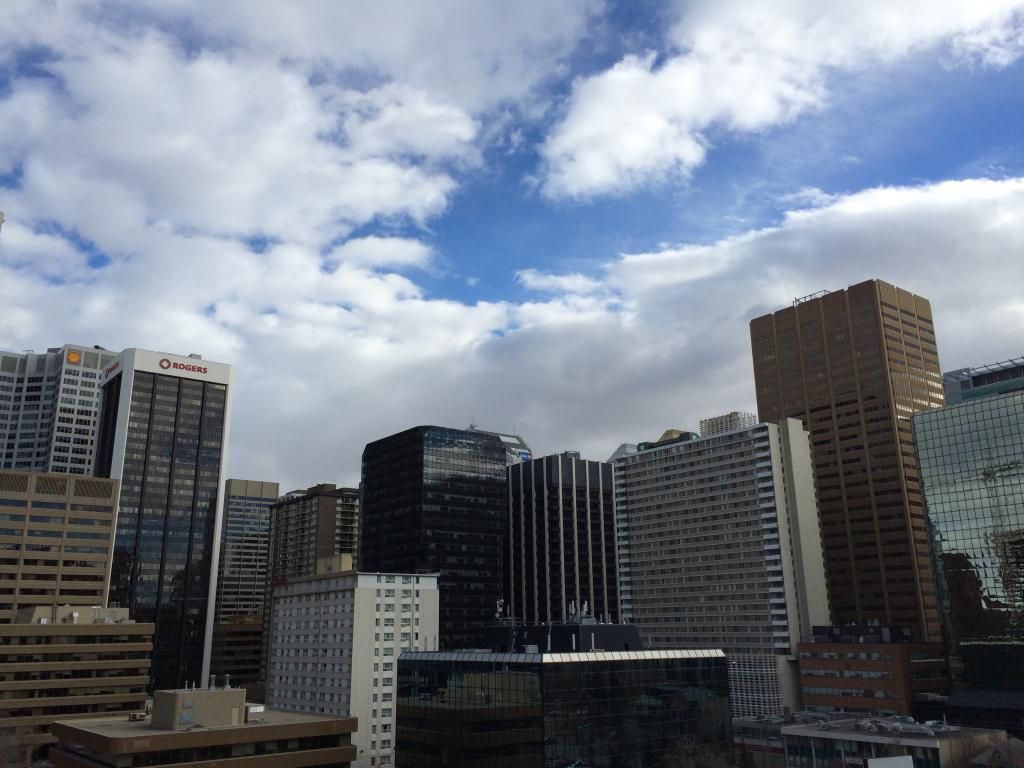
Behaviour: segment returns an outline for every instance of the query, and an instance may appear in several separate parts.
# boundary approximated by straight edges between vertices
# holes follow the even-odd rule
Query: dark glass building
[[[204,681],[208,675],[212,637],[215,580],[221,532],[222,481],[230,406],[230,365],[136,349],[127,349],[104,371],[100,421],[96,457],[96,475],[121,479],[120,504],[116,522],[108,605],[128,608],[133,620],[155,624],[151,683],[154,689],[182,687],[188,681]]]
[[[913,424],[929,518],[933,527],[939,559],[944,609],[966,683],[985,688],[1024,685],[1024,390],[1000,395],[995,389],[989,397],[975,397],[944,408],[914,415]]]
[[[505,597],[510,616],[526,624],[562,621],[584,612],[602,621],[621,622],[616,557],[616,535],[612,467],[610,463],[582,460],[576,453],[566,452],[513,465],[508,468],[509,513],[507,539],[507,569]]]
[[[401,654],[398,667],[396,766],[407,768],[488,766],[492,768],[564,768],[568,766],[651,768],[689,763],[699,754],[709,757],[708,764],[730,764],[732,747],[726,659],[720,650],[664,650],[658,651],[551,653],[414,652]]]
[[[368,444],[362,456],[363,509],[360,536],[360,570],[365,572],[440,573],[439,644],[446,649],[479,645],[481,629],[494,621],[495,607],[503,592],[503,536],[507,528],[508,503],[506,493],[506,448],[497,434],[432,426],[419,426]]]

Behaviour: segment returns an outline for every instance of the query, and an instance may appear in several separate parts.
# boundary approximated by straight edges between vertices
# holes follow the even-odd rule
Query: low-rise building
[[[720,650],[591,651],[542,653],[529,644],[508,652],[464,651],[403,653],[399,661],[396,764],[405,768],[478,768],[570,766],[651,768],[675,764],[672,759],[690,757],[699,752],[714,760],[729,760],[732,754],[727,664]]]
[[[782,728],[788,768],[879,768],[898,766],[902,763],[888,760],[877,762],[887,758],[906,758],[905,763],[913,768],[968,768],[973,758],[983,751],[1006,741],[1006,731],[949,726],[939,722],[919,723],[908,717],[891,718],[835,720],[819,723],[786,726]]]
[[[943,644],[913,642],[910,629],[875,625],[815,628],[813,642],[798,643],[801,692],[805,709],[821,711],[911,715],[913,701],[923,695],[947,692],[949,686],[948,667]]]
[[[144,709],[149,675],[153,625],[128,621],[128,610],[64,606],[22,609],[13,624],[0,624],[0,729],[12,729],[14,741],[27,765],[32,753],[55,741],[49,729],[55,720],[89,717]]]
[[[438,574],[360,573],[352,570],[351,558],[344,556],[321,562],[317,576],[294,579],[274,587],[271,617],[269,671],[266,695],[267,706],[273,709],[358,717],[360,728],[352,739],[357,752],[356,767],[389,765],[393,762],[395,682],[398,658],[402,651],[436,649],[438,640]]]
[[[187,765],[194,768],[343,768],[350,765],[355,753],[349,739],[357,725],[355,719],[272,711],[246,706],[244,689],[232,688],[155,691],[151,716],[95,719],[55,723],[53,732],[60,742],[50,750],[50,760],[56,768],[132,768]]]

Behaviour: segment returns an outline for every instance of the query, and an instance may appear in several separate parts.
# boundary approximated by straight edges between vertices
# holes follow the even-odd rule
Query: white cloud
[[[333,251],[328,262],[335,262],[373,268],[424,268],[430,265],[433,254],[432,249],[420,241],[404,238],[369,236],[361,238],[348,240]]]
[[[550,274],[533,269],[527,269],[516,272],[516,278],[526,289],[544,292],[552,292],[576,294],[588,294],[600,290],[601,284],[596,280],[580,273],[561,275]]]
[[[564,114],[543,144],[543,190],[548,196],[577,198],[619,193],[673,176],[684,178],[705,159],[708,129],[716,125],[735,132],[752,132],[783,123],[827,104],[829,74],[835,70],[860,70],[872,64],[893,62],[909,54],[944,45],[951,63],[965,60],[991,66],[1006,66],[1024,53],[1024,4],[1019,0],[995,0],[983,3],[913,0],[871,5],[849,0],[827,4],[805,0],[766,4],[752,0],[720,2],[705,1],[681,4],[679,20],[666,38],[664,55],[628,55],[606,71],[575,80]]]

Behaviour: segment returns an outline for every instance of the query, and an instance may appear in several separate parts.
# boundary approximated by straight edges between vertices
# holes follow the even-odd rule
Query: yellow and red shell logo
[[[66,357],[66,362],[73,364],[80,364],[82,359],[81,353],[76,350],[69,350]]]

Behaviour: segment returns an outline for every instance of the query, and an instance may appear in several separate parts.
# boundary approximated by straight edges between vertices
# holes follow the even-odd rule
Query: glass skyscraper
[[[422,425],[367,444],[362,457],[363,509],[360,536],[360,570],[366,572],[440,573],[440,647],[457,648],[479,644],[479,631],[494,620],[495,608],[503,589],[503,536],[507,527],[508,506],[506,487],[507,450],[499,436],[487,432]]]
[[[975,397],[944,408],[914,415],[913,424],[928,512],[937,545],[944,603],[951,633],[969,680],[985,687],[1001,687],[1012,674],[1024,685],[1024,390],[1000,395],[996,389],[990,397]],[[1003,663],[1015,660],[1014,671]],[[980,681],[975,673],[982,673],[985,679]],[[975,655],[980,663],[972,666]]]
[[[104,371],[101,414],[96,457],[96,475],[121,479],[121,491],[108,600],[111,606],[128,607],[132,620],[155,623],[152,677],[153,689],[182,687],[186,681],[204,682],[208,673],[212,635],[215,576],[219,551],[224,461],[230,408],[231,367],[222,363],[128,348]]]

